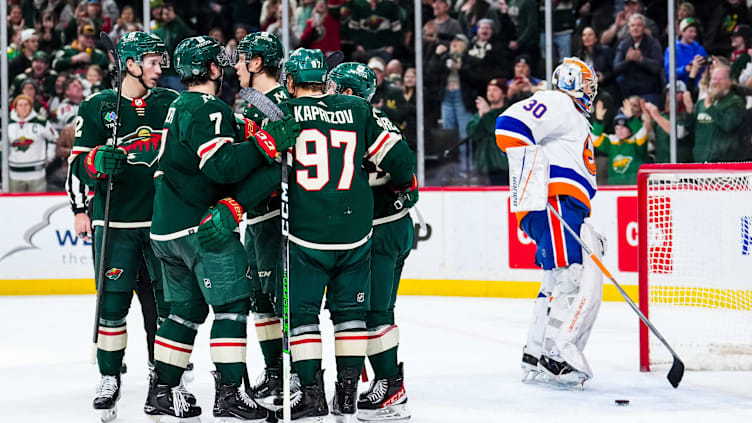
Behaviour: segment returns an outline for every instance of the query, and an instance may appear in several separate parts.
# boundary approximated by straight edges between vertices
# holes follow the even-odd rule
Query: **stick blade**
[[[682,361],[678,357],[674,357],[674,360],[671,368],[668,373],[667,378],[670,383],[674,388],[678,388],[679,385],[683,377],[684,373],[685,367]]]
[[[336,50],[338,51],[333,51],[326,55],[326,60],[329,71],[335,67],[344,61],[345,56],[342,51]]]

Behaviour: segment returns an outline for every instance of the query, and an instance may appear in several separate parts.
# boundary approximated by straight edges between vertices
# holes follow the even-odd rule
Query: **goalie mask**
[[[348,88],[352,89],[354,95],[362,98],[370,102],[377,88],[377,78],[375,72],[369,67],[363,64],[354,62],[346,62],[338,65],[328,74],[327,91],[340,94]]]
[[[584,114],[589,117],[593,102],[597,94],[597,88],[598,82],[596,74],[588,65],[578,58],[574,57],[564,58],[562,63],[554,70],[552,81],[554,87],[566,93],[572,97],[579,110]]]

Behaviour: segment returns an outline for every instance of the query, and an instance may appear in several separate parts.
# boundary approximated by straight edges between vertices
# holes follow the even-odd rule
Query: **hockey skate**
[[[335,417],[337,423],[348,423],[354,421],[356,411],[358,379],[360,375],[360,371],[355,368],[346,368],[339,372],[335,384],[335,393],[331,403],[331,412]]]
[[[539,360],[539,366],[542,370],[535,378],[536,382],[552,385],[565,389],[576,390],[583,390],[585,381],[589,378],[585,373],[574,368],[565,361],[558,361],[546,356],[542,356]]]
[[[266,368],[263,374],[260,375],[255,385],[250,388],[250,393],[254,400],[263,406],[270,409],[274,410],[279,407],[277,404],[277,400],[281,398],[282,392],[281,368]]]
[[[215,400],[213,409],[214,421],[224,423],[243,421],[260,423],[266,421],[269,414],[268,410],[262,407],[251,398],[247,394],[241,387],[223,383],[221,374],[217,371],[211,371],[215,381]]]
[[[361,421],[371,422],[382,421],[396,421],[409,419],[411,415],[407,405],[407,398],[404,386],[404,380],[403,363],[399,363],[399,373],[392,377],[384,379],[374,379],[367,391],[361,393],[357,406],[357,419]]]
[[[299,377],[297,373],[292,373],[290,381],[290,391],[291,397],[295,395],[301,388],[300,381]],[[277,409],[282,407],[283,403],[282,390],[281,392],[282,387],[280,387],[280,395],[276,398],[275,398],[273,402],[273,406]]]
[[[324,390],[323,377],[323,369],[316,372],[315,377],[315,384],[310,386],[303,386],[297,391],[291,391],[291,419],[301,423],[323,423],[325,418],[329,413]],[[278,409],[275,414],[277,419],[283,420],[283,409]]]
[[[115,376],[102,376],[96,391],[96,396],[93,402],[93,408],[97,410],[101,410],[100,420],[105,423],[113,421],[117,418],[117,402],[120,397],[120,376],[119,374]]]
[[[173,387],[163,384],[159,384],[155,373],[150,374],[149,390],[144,408],[144,412],[151,417],[153,421],[160,423],[200,423],[201,408],[195,405],[196,401],[192,394],[188,393],[182,385]]]
[[[538,367],[538,359],[532,355],[526,352],[526,348],[523,348],[523,354],[521,363],[522,373],[523,371],[522,382],[525,383],[531,383],[535,382],[535,379],[542,370]]]

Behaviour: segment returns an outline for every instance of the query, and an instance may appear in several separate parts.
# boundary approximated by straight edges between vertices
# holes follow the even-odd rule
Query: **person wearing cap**
[[[34,29],[28,28],[30,29],[24,29],[21,33],[21,53],[8,63],[8,70],[10,78],[14,78],[15,76],[24,72],[28,69],[31,64],[34,54],[37,52],[39,44],[39,37]]]
[[[10,151],[8,159],[9,167],[10,192],[44,192],[46,188],[45,165],[55,157],[55,143],[58,136],[57,132],[48,121],[39,118],[33,108],[34,99],[21,93],[13,101],[8,128]]]
[[[693,106],[691,94],[683,81],[676,81],[676,99],[677,109],[676,113],[677,163],[684,163],[692,162],[693,135],[692,130],[693,125],[692,118]],[[644,123],[649,134],[652,129],[655,135],[655,163],[670,163],[670,136],[671,126],[669,118],[670,96],[670,84],[667,84],[665,91],[665,104],[663,112],[653,104],[642,101],[643,116],[649,117]]]
[[[732,49],[730,41],[731,34],[736,25],[752,25],[752,16],[745,2],[741,0],[726,0],[721,5],[716,4],[709,19],[704,36],[704,40],[703,44],[710,55],[728,56]]]
[[[24,73],[18,74],[12,82],[11,87],[11,95],[21,92],[21,87],[24,81],[28,79],[35,81],[40,88],[40,93],[45,102],[54,94],[54,84],[58,74],[53,70],[49,69],[48,55],[43,51],[37,51],[32,58],[31,65]]]
[[[87,23],[79,27],[78,36],[76,40],[62,50],[58,51],[53,61],[52,67],[59,72],[65,71],[77,74],[85,74],[90,64],[96,64],[105,69],[109,67],[110,61],[107,55],[102,51],[96,48],[95,44],[96,36],[96,29],[91,23]]]
[[[730,58],[732,65],[731,71],[732,79],[737,80],[742,71],[752,60],[752,56],[750,56],[749,50],[752,45],[752,27],[748,25],[737,25],[734,29],[731,35],[731,46],[733,50],[731,53]]]
[[[630,119],[631,112],[629,108],[621,109],[628,114],[621,113],[617,114],[613,122],[615,134],[605,134],[604,129],[604,118],[606,114],[606,110],[602,102],[597,102],[595,110],[595,120],[592,127],[591,134],[595,148],[609,155],[608,183],[612,185],[629,185],[637,183],[637,169],[647,160],[647,131],[640,119]]]
[[[473,145],[473,165],[476,172],[487,175],[489,185],[509,185],[508,163],[505,155],[500,154],[495,139],[495,130],[496,118],[506,109],[505,98],[507,87],[503,78],[493,78],[487,83],[486,92],[486,99],[479,95],[475,100],[477,111],[472,117],[467,127],[468,138]]]
[[[689,17],[682,20],[680,24],[680,39],[676,41],[676,78],[686,84],[687,83],[693,60],[698,56],[703,58],[707,57],[707,53],[701,44],[697,40],[700,23],[696,18]],[[667,47],[664,53],[664,64],[665,80],[669,80],[670,65],[669,62],[669,48]]]
[[[518,56],[514,62],[514,77],[507,81],[507,97],[511,102],[515,102],[530,96],[535,92],[543,88],[546,82],[531,75],[530,57],[524,54]]]
[[[385,62],[378,56],[374,56],[369,60],[368,65],[375,73],[377,77],[377,88],[370,102],[377,108],[383,111],[389,118],[394,123],[402,130],[405,130],[408,105],[404,98],[402,90],[393,86],[385,76]]]

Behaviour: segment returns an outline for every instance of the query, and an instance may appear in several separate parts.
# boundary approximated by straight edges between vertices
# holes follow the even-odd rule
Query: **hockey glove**
[[[292,116],[286,116],[278,121],[271,122],[262,129],[257,131],[254,135],[257,142],[256,144],[270,163],[276,158],[278,152],[286,150],[295,144],[297,137],[301,130],[300,125],[296,122]]]
[[[252,138],[258,130],[259,126],[252,120],[245,117],[239,114],[235,114],[236,119],[236,123],[240,131],[242,137],[242,141],[246,141]]]
[[[418,202],[419,196],[419,191],[418,186],[417,179],[415,175],[413,175],[409,186],[400,189],[394,190],[397,195],[397,199],[394,203],[395,208],[398,210],[405,208],[409,209],[413,207]]]
[[[227,242],[232,238],[234,230],[240,222],[243,214],[243,209],[237,201],[230,197],[226,197],[218,202],[215,206],[211,207],[201,220],[198,229],[198,237],[201,248],[208,251],[218,251]]]
[[[116,175],[121,173],[124,169],[127,159],[127,154],[125,150],[121,148],[117,148],[111,145],[100,145],[87,154],[85,161],[85,166],[88,173],[92,178],[100,179],[108,175]]]

